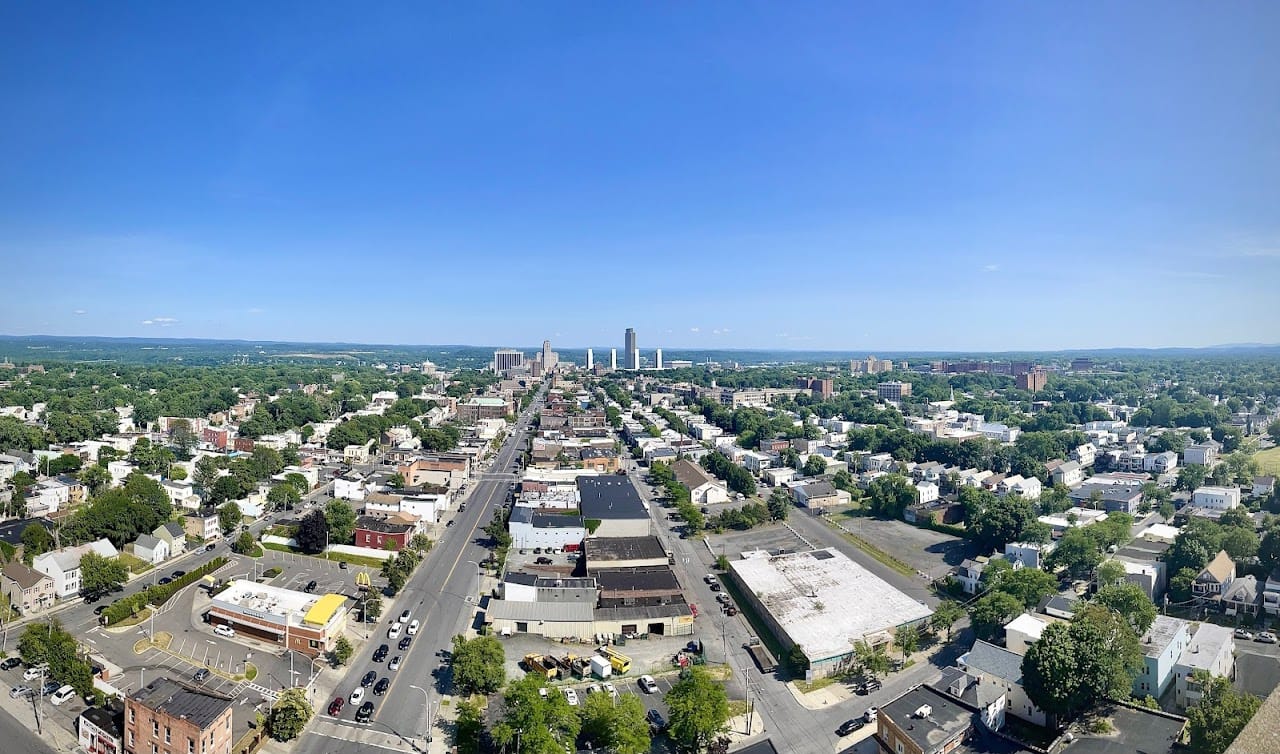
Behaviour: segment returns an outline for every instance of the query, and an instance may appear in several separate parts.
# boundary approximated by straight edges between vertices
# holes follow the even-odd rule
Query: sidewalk
[[[55,751],[64,752],[75,751],[79,746],[77,734],[74,729],[74,720],[68,721],[66,716],[57,712],[46,699],[39,702],[41,724],[38,729],[36,722],[34,696],[23,699],[8,699],[8,693],[12,687],[6,681],[0,681],[0,689],[6,702],[5,710],[21,724],[39,735],[44,742]]]

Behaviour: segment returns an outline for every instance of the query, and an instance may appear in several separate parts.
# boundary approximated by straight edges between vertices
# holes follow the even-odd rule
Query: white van
[[[388,631],[388,638],[392,640],[398,639],[400,637],[402,629],[402,624],[399,622],[394,622]]]
[[[212,631],[217,635],[227,637],[235,637],[235,632],[229,625],[223,624],[217,624]]]
[[[75,696],[75,689],[70,685],[64,685],[59,688],[51,695],[50,700],[53,705],[57,706],[71,699]]]

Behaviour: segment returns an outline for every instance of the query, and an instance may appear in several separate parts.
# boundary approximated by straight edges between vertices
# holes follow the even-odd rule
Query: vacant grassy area
[[[128,553],[121,552],[118,556],[118,561],[126,567],[131,574],[141,574],[151,570],[154,566]]]
[[[1266,450],[1260,451],[1254,454],[1253,458],[1257,461],[1263,474],[1268,475],[1280,475],[1280,447],[1275,447]]]

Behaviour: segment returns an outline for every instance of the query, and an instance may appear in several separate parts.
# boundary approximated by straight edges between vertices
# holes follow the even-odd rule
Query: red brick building
[[[400,550],[406,548],[415,528],[410,524],[393,521],[381,516],[365,516],[358,517],[355,527],[354,544],[360,547],[366,547],[378,549],[391,549]],[[394,543],[394,547],[389,547],[388,542]]]

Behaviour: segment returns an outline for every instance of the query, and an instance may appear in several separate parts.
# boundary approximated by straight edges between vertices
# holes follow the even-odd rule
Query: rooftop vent
[[[913,716],[921,719],[926,718],[932,713],[932,706],[925,704],[927,705],[922,705],[914,711]]]

